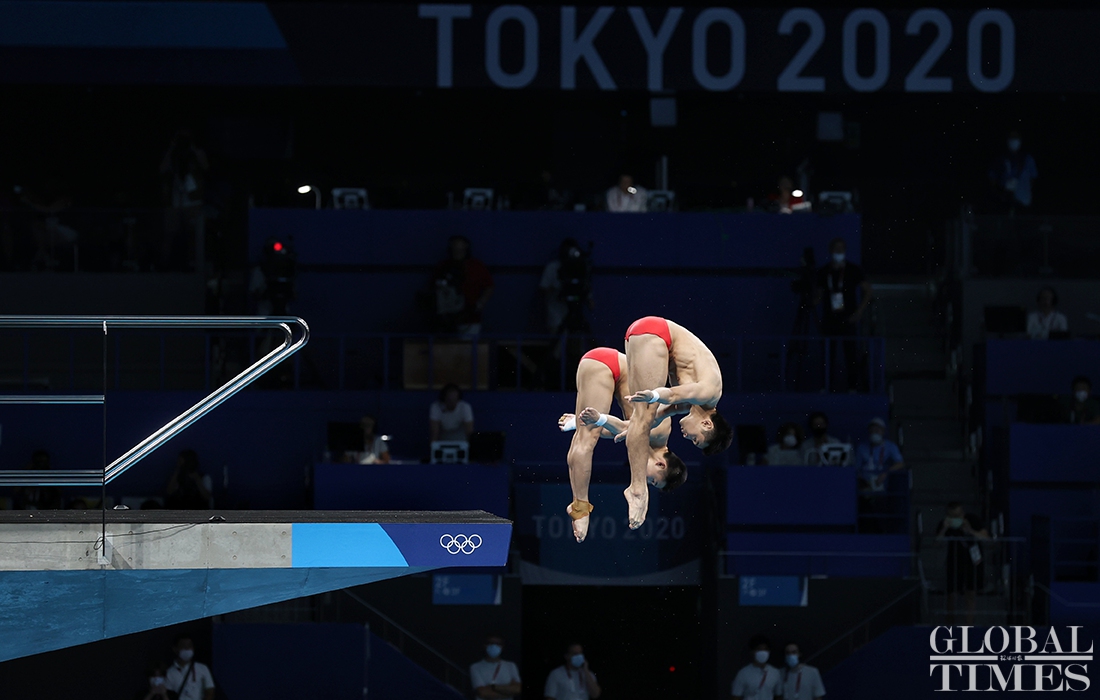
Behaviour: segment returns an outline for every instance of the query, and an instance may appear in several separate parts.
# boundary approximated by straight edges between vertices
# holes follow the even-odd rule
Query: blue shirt
[[[1037,166],[1031,155],[1023,154],[1016,158],[1007,155],[1001,159],[992,174],[999,186],[1011,192],[1014,200],[1024,206],[1030,206],[1032,199],[1032,180],[1037,177]]]
[[[866,441],[857,446],[855,463],[860,475],[869,480],[887,471],[895,464],[903,462],[903,458],[897,445],[891,441],[885,439],[879,445],[873,445]]]

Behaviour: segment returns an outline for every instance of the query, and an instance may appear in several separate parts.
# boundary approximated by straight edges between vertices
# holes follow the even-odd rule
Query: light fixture
[[[793,197],[801,197],[805,194],[804,193],[801,189],[796,189],[791,192]]]
[[[304,184],[297,188],[297,192],[304,195],[312,192],[315,196],[315,209],[321,209],[321,195],[320,190],[308,184]]]
[[[632,195],[636,194],[637,193],[637,189],[632,186],[627,187],[627,192]]]

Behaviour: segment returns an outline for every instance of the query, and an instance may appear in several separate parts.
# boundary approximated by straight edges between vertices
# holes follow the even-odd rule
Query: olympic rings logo
[[[480,535],[475,534],[468,536],[461,534],[453,536],[449,534],[445,534],[440,537],[439,543],[446,551],[452,555],[456,555],[460,552],[467,555],[471,554],[482,545],[483,541]]]

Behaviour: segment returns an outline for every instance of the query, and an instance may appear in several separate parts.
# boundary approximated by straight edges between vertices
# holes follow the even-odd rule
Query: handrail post
[[[388,390],[390,382],[390,334],[383,334],[383,389]]]
[[[779,372],[780,374],[780,390],[784,393],[787,389],[787,384],[786,369],[788,350],[788,339],[781,339]]]
[[[23,339],[23,391],[29,391],[29,340],[28,333],[24,332],[22,335]]]
[[[428,386],[429,390],[434,389],[435,385],[434,368],[434,343],[435,335],[433,334],[428,336]]]
[[[824,348],[825,392],[828,393],[831,388],[831,357],[832,341],[826,338],[822,338]]]
[[[341,391],[345,389],[345,376],[346,334],[341,333],[339,337],[338,344],[338,387]]]
[[[743,345],[743,336],[738,335],[736,342],[736,354],[737,358],[736,367],[736,383],[737,391],[743,391],[743,376],[742,372],[743,368],[743,354],[744,350]]]

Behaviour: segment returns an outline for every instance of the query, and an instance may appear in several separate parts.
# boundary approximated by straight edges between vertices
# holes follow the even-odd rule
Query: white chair
[[[490,188],[468,188],[464,190],[463,203],[463,209],[474,210],[487,210],[492,208],[494,197],[494,190]]]
[[[469,443],[465,441],[436,441],[431,443],[431,462],[438,464],[453,464],[457,463],[466,464],[469,460]]]
[[[369,209],[369,202],[367,190],[363,188],[334,188],[332,191],[333,207],[336,209]]]
[[[854,211],[853,200],[853,193],[849,191],[823,191],[818,194],[818,200],[821,212],[828,213],[842,213]]]
[[[667,190],[649,190],[647,194],[647,208],[648,212],[664,212],[673,210],[675,201],[675,192]]]

